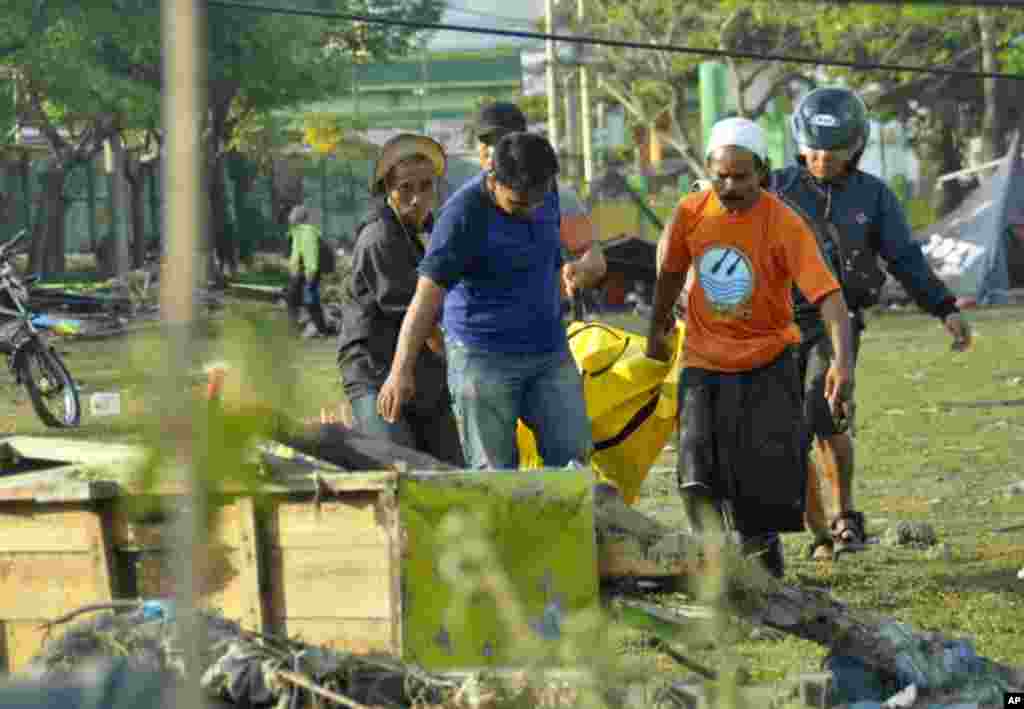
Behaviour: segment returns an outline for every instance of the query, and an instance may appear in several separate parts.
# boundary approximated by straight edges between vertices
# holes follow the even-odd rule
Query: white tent
[[[973,299],[979,304],[995,304],[1008,302],[1010,282],[1008,252],[1012,235],[1009,227],[1024,203],[1024,170],[1018,133],[1012,141],[1011,149],[994,174],[983,179],[958,208],[939,221],[918,232],[915,236],[936,272],[958,297]]]

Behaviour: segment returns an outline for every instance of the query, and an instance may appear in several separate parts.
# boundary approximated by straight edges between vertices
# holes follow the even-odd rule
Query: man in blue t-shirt
[[[560,215],[555,179],[558,172],[558,159],[549,142],[541,136],[517,131],[505,137],[496,145],[492,168],[460,188],[440,210],[425,256],[420,263],[417,289],[403,324],[389,375],[378,397],[378,408],[384,419],[395,420],[415,391],[414,364],[442,308],[448,360],[448,380],[467,463],[473,468],[502,469],[518,467],[516,420],[521,419],[534,431],[540,455],[547,465],[560,466],[588,461],[593,444],[579,375],[570,352],[562,319],[559,287],[561,266]],[[577,273],[575,287],[591,287],[586,273]]]

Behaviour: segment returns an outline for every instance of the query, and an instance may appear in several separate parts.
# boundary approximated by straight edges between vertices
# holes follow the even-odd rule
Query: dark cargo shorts
[[[802,329],[802,341],[798,351],[799,370],[804,389],[804,417],[807,435],[825,438],[840,434],[824,394],[826,374],[833,358],[832,344],[823,323],[820,322]],[[856,367],[863,327],[857,319],[851,319],[853,362]],[[851,428],[853,424],[852,411],[849,420]]]
[[[796,347],[789,347],[775,360],[762,368],[738,373],[724,373],[694,368],[684,368],[680,376],[679,395],[681,421],[677,476],[681,491],[697,486],[705,488],[713,499],[732,501],[735,529],[745,536],[758,536],[776,532],[798,532],[804,529],[803,515],[807,476],[804,425],[801,415],[802,395]]]

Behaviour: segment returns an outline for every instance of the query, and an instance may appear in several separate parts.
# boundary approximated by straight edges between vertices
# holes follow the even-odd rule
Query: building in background
[[[519,48],[506,48],[486,51],[435,53],[393,62],[368,63],[354,66],[354,85],[351,91],[325,101],[305,105],[295,109],[295,113],[331,113],[356,119],[367,126],[366,137],[375,144],[382,144],[397,132],[410,131],[424,133],[441,142],[451,154],[467,153],[471,148],[464,129],[476,113],[481,97],[513,101],[522,93],[523,73]]]

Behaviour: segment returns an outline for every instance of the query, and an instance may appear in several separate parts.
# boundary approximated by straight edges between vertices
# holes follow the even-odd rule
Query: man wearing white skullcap
[[[745,118],[729,118],[714,125],[705,154],[711,188],[684,196],[666,228],[647,347],[648,357],[668,359],[667,333],[672,325],[672,309],[692,265],[695,277],[687,299],[683,368],[680,380],[680,436],[677,475],[693,532],[718,531],[738,534],[746,553],[756,554],[773,575],[783,576],[783,557],[778,532],[803,532],[803,510],[807,472],[803,446],[802,399],[795,354],[801,335],[794,322],[791,293],[794,282],[810,302],[819,304],[837,355],[827,375],[826,393],[833,410],[840,411],[852,385],[849,318],[839,284],[823,259],[815,236],[803,218],[760,186],[767,173],[766,142],[760,127]]]

